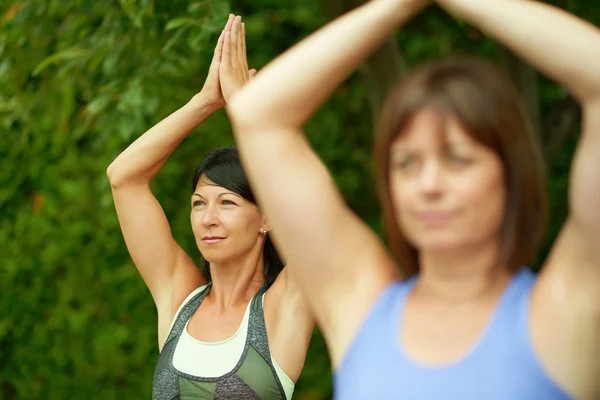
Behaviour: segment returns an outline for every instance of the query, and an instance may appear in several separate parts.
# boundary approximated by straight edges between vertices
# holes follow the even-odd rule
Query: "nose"
[[[219,225],[218,211],[217,209],[214,205],[210,205],[205,208],[204,213],[202,216],[202,222],[203,226],[207,228]]]
[[[419,181],[420,187],[424,194],[430,196],[438,196],[442,191],[444,183],[444,173],[442,165],[438,162],[432,160],[424,165],[422,169],[419,177]]]

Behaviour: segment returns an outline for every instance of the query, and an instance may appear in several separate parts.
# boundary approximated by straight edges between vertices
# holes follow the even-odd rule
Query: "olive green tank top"
[[[210,285],[189,300],[177,315],[158,360],[153,379],[153,400],[195,399],[202,400],[244,399],[253,400],[286,400],[286,395],[271,358],[268,343],[262,303],[263,287],[252,299],[250,305],[247,335],[243,352],[236,366],[229,372],[218,377],[200,377],[187,374],[176,369],[173,364],[173,358],[177,344],[188,321],[198,308],[210,289]]]

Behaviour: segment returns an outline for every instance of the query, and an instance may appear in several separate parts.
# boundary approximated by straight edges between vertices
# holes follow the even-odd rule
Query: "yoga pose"
[[[422,0],[372,0],[325,26],[273,61],[232,99],[228,109],[242,161],[279,243],[293,266],[289,269],[305,296],[326,339],[335,371],[334,391],[338,399],[527,399],[600,398],[600,125],[600,30],[552,5],[526,0],[438,0],[437,5],[478,27],[568,89],[583,109],[582,133],[572,167],[569,190],[569,214],[538,276],[526,267],[538,253],[544,226],[544,183],[540,150],[516,90],[507,77],[485,60],[460,58],[431,62],[416,69],[393,89],[379,118],[375,141],[379,187],[392,257],[373,231],[347,207],[329,174],[304,137],[302,126],[340,82],[396,29],[429,4]]]
[[[206,81],[202,90],[180,109],[149,130],[117,157],[107,170],[119,220],[127,246],[135,264],[153,296],[158,312],[158,343],[161,350],[154,375],[153,399],[193,398],[202,399],[224,398],[257,399],[291,399],[294,387],[302,369],[314,324],[303,299],[273,245],[268,221],[257,205],[235,149],[229,148],[213,150],[196,169],[190,198],[192,230],[203,259],[202,272],[172,237],[166,216],[150,189],[150,182],[181,141],[208,116],[228,102],[232,94],[243,86],[253,73],[246,64],[245,30],[240,18],[231,16],[218,42]],[[240,63],[233,65],[226,60],[233,51]]]

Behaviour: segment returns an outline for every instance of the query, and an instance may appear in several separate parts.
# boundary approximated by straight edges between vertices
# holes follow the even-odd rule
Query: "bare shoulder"
[[[186,297],[195,289],[208,283],[206,278],[194,262],[187,254],[184,250],[179,255],[174,271],[172,291],[171,312],[173,315],[180,306]]]
[[[201,286],[206,285],[207,281],[203,274],[190,257],[182,250],[179,254],[177,258],[170,289],[170,301],[164,303],[161,307],[157,305],[158,319],[158,333],[159,347],[161,350],[169,333],[170,328],[178,311],[187,297],[195,290]]]

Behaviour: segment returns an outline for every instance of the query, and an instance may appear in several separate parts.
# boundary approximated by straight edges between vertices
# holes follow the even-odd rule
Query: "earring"
[[[267,233],[267,229],[266,228],[262,228],[261,233],[264,235],[268,234]]]

